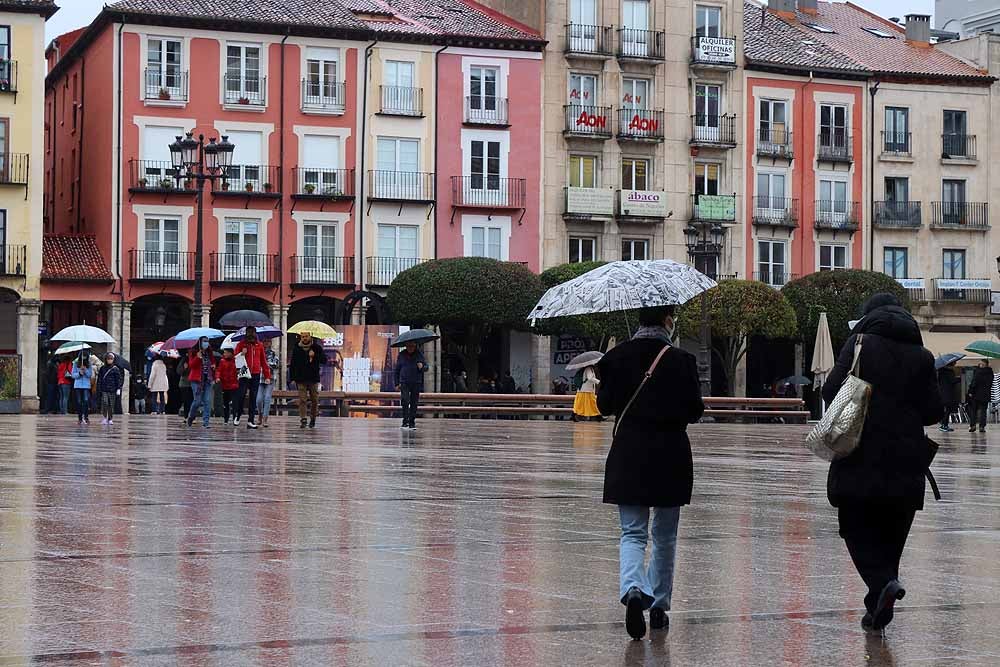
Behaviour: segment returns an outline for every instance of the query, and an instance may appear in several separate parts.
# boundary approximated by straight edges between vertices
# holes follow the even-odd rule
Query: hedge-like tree
[[[388,288],[387,301],[393,317],[398,322],[418,327],[440,325],[458,346],[467,372],[474,383],[478,377],[478,362],[482,341],[498,328],[525,329],[528,325],[527,318],[543,292],[539,277],[524,265],[485,258],[454,258],[425,262],[400,273]]]
[[[865,301],[875,293],[888,292],[895,294],[908,310],[910,302],[907,292],[896,280],[882,273],[862,270],[816,272],[785,284],[782,292],[795,310],[800,338],[808,349],[814,345],[820,312],[826,311],[835,354],[850,335],[848,322],[860,317],[860,310]]]
[[[729,392],[733,393],[737,368],[746,354],[750,337],[757,336],[773,339],[795,337],[797,329],[795,311],[780,292],[761,282],[740,280],[723,280],[714,288],[708,291],[707,296],[713,346],[720,351],[728,382]],[[700,334],[702,297],[697,297],[681,308],[678,314],[678,324],[681,334],[688,338],[697,338]]]
[[[629,317],[634,328],[638,322],[634,314],[619,312],[605,313],[540,320],[536,321],[533,331],[541,335],[560,335],[567,334],[585,337],[590,339],[603,349],[610,337],[616,337],[620,342],[629,338]],[[542,285],[545,290],[578,277],[605,264],[602,260],[558,265],[543,272],[540,277]]]

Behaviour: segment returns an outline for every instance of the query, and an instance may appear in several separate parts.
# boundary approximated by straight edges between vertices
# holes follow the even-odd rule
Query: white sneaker
[[[248,429],[256,429],[259,427],[252,421],[248,421],[247,425]]]
[[[240,424],[241,419],[239,418],[235,418],[232,423],[233,423],[234,426],[239,426]]]

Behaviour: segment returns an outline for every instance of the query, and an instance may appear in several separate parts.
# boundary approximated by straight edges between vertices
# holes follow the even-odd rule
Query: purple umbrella
[[[284,335],[282,331],[278,328],[273,326],[255,326],[257,338],[262,341],[270,340]],[[238,342],[245,339],[246,327],[240,329],[231,336],[231,340]]]

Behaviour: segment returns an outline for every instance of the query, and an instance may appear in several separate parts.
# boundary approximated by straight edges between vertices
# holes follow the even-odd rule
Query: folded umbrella
[[[64,328],[49,339],[55,341],[87,342],[100,344],[105,343],[114,343],[115,339],[102,329],[93,326],[85,325],[76,325]]]
[[[61,355],[77,353],[82,350],[87,350],[92,349],[90,345],[84,342],[76,341],[62,344],[55,351],[55,355]]]
[[[596,365],[603,358],[604,354],[598,351],[588,351],[574,357],[566,366],[567,371],[579,370],[580,369]]]
[[[965,347],[965,351],[983,356],[989,358],[1000,359],[1000,343],[988,340],[978,340]]]
[[[238,310],[226,314],[220,319],[219,324],[224,327],[231,328],[240,328],[250,326],[258,327],[269,326],[273,326],[272,320],[265,314],[259,311],[251,310]]]
[[[331,338],[337,335],[337,332],[329,325],[323,322],[314,320],[305,320],[297,323],[288,329],[288,333],[299,335],[309,332],[314,338]]]
[[[425,329],[413,329],[399,335],[396,340],[391,343],[391,347],[402,347],[409,343],[422,344],[440,338],[440,336],[429,330]]]
[[[255,327],[256,335],[258,339],[263,341],[273,339],[284,335],[282,331],[275,326],[263,326]],[[246,327],[242,328],[225,338],[234,342],[238,342],[245,339],[246,331]]]
[[[935,369],[941,369],[964,358],[967,355],[960,353],[946,353],[936,358],[935,363]]]

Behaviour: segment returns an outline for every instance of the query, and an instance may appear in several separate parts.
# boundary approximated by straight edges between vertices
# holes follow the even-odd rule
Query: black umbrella
[[[238,310],[226,314],[220,319],[219,324],[224,327],[229,328],[234,328],[266,326],[273,326],[273,323],[267,315],[261,312],[252,310]]]
[[[411,342],[420,344],[440,338],[436,333],[426,329],[413,329],[402,334],[390,345],[393,347],[402,347]]]
[[[127,372],[131,373],[132,371],[129,361],[120,355],[112,353],[114,356],[114,365],[119,367]]]

